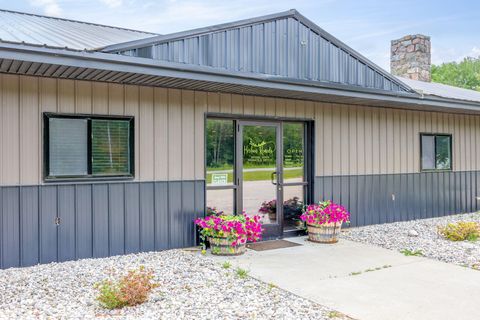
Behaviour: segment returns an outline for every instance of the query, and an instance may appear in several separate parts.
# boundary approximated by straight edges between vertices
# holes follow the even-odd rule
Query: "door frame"
[[[208,119],[217,119],[234,120],[235,136],[237,135],[237,126],[239,122],[280,123],[280,131],[278,135],[282,137],[280,141],[280,145],[283,150],[283,128],[282,123],[289,122],[304,123],[304,142],[305,146],[304,169],[304,175],[307,182],[304,191],[305,203],[313,203],[315,199],[314,195],[315,185],[315,120],[311,118],[277,117],[278,116],[258,116],[234,114],[229,114],[214,112],[204,112],[204,128],[206,131]],[[208,187],[205,180],[204,204],[206,208],[207,200],[207,189],[215,190],[216,189],[232,189],[234,193],[234,209],[237,215],[239,211],[237,207],[238,201],[238,193],[240,189],[236,182],[233,186],[219,187],[212,186]],[[264,240],[294,236],[305,233],[301,230],[295,230],[285,231],[283,227],[284,222],[282,218],[280,229],[278,235],[270,237],[263,237]],[[205,130],[204,137],[204,177],[207,178],[207,135]],[[234,171],[235,175],[236,180],[237,176],[238,147],[237,138],[235,137],[235,167]],[[279,160],[283,162],[283,154],[281,154]],[[281,194],[283,198],[283,185]]]
[[[275,142],[276,164],[275,173],[276,171],[276,184],[273,184],[275,191],[277,203],[283,203],[283,146],[282,123],[278,121],[237,120],[235,124],[236,126],[236,151],[235,155],[236,159],[236,163],[235,167],[237,183],[236,206],[238,212],[243,212],[243,159],[244,161],[243,153],[244,141],[243,130],[245,126],[262,126],[275,128],[276,132]],[[264,224],[264,238],[273,238],[282,236],[283,232],[283,206],[277,206],[276,211],[276,223],[268,224]]]

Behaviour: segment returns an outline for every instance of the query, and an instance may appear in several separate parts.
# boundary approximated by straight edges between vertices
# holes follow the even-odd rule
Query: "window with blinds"
[[[92,175],[115,175],[130,174],[130,163],[129,159],[130,155],[129,144],[129,121],[113,120],[92,120]]]
[[[45,175],[47,179],[63,178],[106,177],[133,177],[133,140],[133,118],[86,117],[45,114]]]

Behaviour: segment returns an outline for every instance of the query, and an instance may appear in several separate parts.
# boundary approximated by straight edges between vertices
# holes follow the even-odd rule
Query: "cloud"
[[[62,10],[57,1],[58,0],[30,0],[29,2],[32,6],[36,7],[40,7],[44,9],[43,10],[44,14],[51,16],[59,16],[62,14]]]
[[[100,0],[100,2],[104,3],[106,5],[111,8],[114,8],[119,7],[123,4],[123,0]]]

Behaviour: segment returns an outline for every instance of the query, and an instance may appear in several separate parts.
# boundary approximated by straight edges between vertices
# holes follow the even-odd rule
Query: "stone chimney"
[[[431,82],[431,48],[430,37],[419,34],[414,35],[408,35],[396,40],[391,40],[391,73],[398,76],[427,82]]]

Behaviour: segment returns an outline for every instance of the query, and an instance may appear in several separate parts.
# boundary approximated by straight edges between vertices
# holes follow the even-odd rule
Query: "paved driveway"
[[[480,319],[480,272],[454,265],[419,257],[407,257],[399,253],[374,246],[343,240],[334,245],[324,245],[307,242],[304,238],[290,238],[289,241],[301,243],[303,246],[259,252],[249,250],[244,256],[232,258],[234,265],[250,270],[250,275],[265,282],[274,284],[284,289],[332,308],[357,319],[368,320],[410,319],[414,320],[469,319]]]

